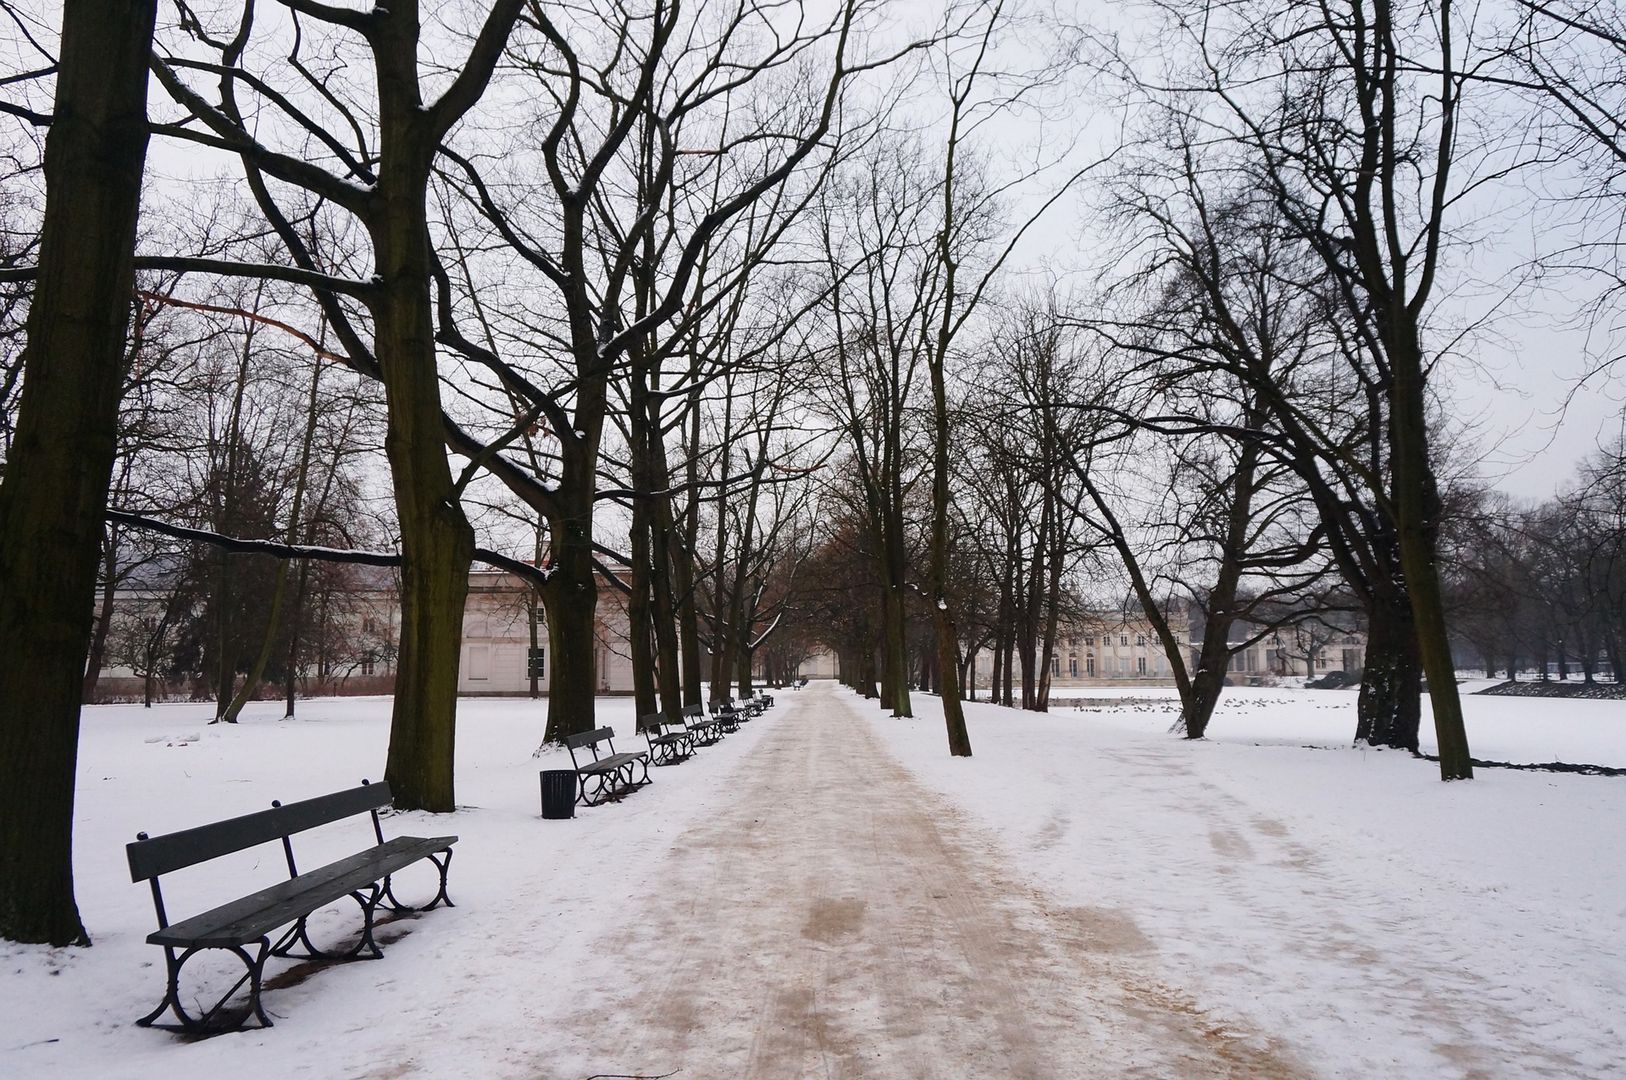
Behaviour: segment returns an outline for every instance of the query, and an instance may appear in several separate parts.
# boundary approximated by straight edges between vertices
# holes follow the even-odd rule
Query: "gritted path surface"
[[[566,1023],[578,1052],[587,1051],[598,1073],[719,1077],[1233,1077],[1264,1078],[1302,1074],[1283,1051],[1158,981],[1151,966],[1152,946],[1123,912],[1058,907],[1010,876],[984,836],[964,829],[948,803],[917,784],[880,743],[863,716],[825,684],[780,696],[780,706],[758,722],[773,726],[734,774],[735,792],[722,811],[676,838],[659,875],[662,892],[644,899],[636,925],[599,943],[628,975],[626,985],[583,1005]],[[536,1067],[551,1077],[544,1052]]]

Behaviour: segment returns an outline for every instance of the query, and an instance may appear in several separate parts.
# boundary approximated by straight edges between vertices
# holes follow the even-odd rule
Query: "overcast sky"
[[[1439,388],[1451,403],[1452,420],[1469,426],[1481,474],[1520,499],[1543,499],[1570,480],[1578,460],[1620,432],[1620,414],[1626,399],[1626,375],[1580,380],[1609,349],[1602,335],[1575,324],[1574,313],[1585,300],[1585,282],[1569,282],[1523,290],[1516,304],[1500,303],[1490,331],[1476,337],[1439,377]],[[1538,215],[1530,214],[1528,197],[1504,192],[1469,228],[1484,235],[1474,257],[1474,275],[1492,284],[1469,290],[1468,310],[1498,302],[1484,298],[1508,292],[1496,283],[1514,277],[1532,249],[1542,243]],[[1101,238],[1092,234],[1093,215],[1087,181],[1075,198],[1059,202],[1020,253],[1019,264],[1091,272],[1091,250],[1099,250]],[[1076,138],[1080,160],[1099,153],[1115,139],[1121,119],[1104,103],[1091,103],[1092,80],[1080,79],[1074,115],[1059,125],[1052,116],[1043,138],[1065,142]],[[159,185],[172,190],[227,166],[214,154],[206,164],[195,150],[159,138],[152,143],[149,170]],[[903,0],[897,7],[900,26],[919,32],[921,22],[936,17],[938,6]],[[1116,4],[1082,4],[1073,14],[1105,25],[1126,10]],[[173,111],[156,86],[151,99],[160,111]],[[1032,136],[1030,131],[1008,133],[1017,144]]]

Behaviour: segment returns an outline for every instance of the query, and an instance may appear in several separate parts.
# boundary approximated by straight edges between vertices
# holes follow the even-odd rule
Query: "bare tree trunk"
[[[684,704],[680,672],[682,663],[678,629],[678,612],[673,590],[675,571],[671,497],[667,490],[670,486],[670,474],[662,435],[658,424],[660,407],[652,401],[652,481],[660,493],[655,496],[651,526],[651,587],[652,613],[656,643],[658,689],[662,708],[675,716]]]
[[[684,467],[688,502],[679,527],[670,531],[670,560],[676,597],[679,640],[681,652],[683,705],[689,706],[702,704],[702,663],[695,561],[699,535],[698,497],[700,433],[699,390],[691,390],[688,406],[689,423],[684,446]],[[695,378],[696,361],[691,367],[690,378]]]
[[[0,637],[8,651],[0,670],[0,937],[23,942],[89,944],[73,895],[72,830],[79,716],[107,492],[115,453],[118,402],[133,285],[133,251],[148,131],[146,119],[147,62],[157,7],[151,0],[64,0],[54,115],[45,150],[46,210],[38,257],[39,273],[28,316],[26,352],[16,431],[0,487]]]
[[[94,701],[100,673],[105,661],[106,643],[111,624],[117,588],[118,562],[118,526],[110,523],[106,526],[103,565],[105,574],[84,674],[81,701],[88,704]]]
[[[1045,545],[1047,571],[1044,604],[1044,627],[1041,654],[1043,658],[1042,671],[1035,707],[1036,711],[1047,712],[1053,677],[1055,673],[1055,656],[1057,645],[1062,573],[1064,555],[1059,520],[1061,508],[1057,505],[1050,515],[1048,541]],[[1047,491],[1045,498],[1051,501]]]
[[[1362,680],[1357,707],[1357,742],[1417,752],[1419,742],[1421,669],[1410,603],[1405,597],[1385,594],[1374,596],[1367,612],[1367,640]]]
[[[959,677],[958,630],[947,595],[949,533],[948,524],[949,490],[949,421],[942,363],[930,365],[935,407],[933,508],[928,592],[933,604],[937,662],[936,669],[939,694],[945,718],[947,740],[951,756],[971,757],[972,749],[964,715]]]
[[[1044,661],[1037,656],[1039,618],[1042,599],[1042,540],[1035,542],[1031,558],[1027,560],[1026,570],[1021,579],[1021,608],[1019,618],[1018,656],[1021,668],[1021,709],[1030,710],[1036,707],[1039,675],[1037,665]]]
[[[1452,656],[1437,561],[1440,504],[1435,479],[1428,459],[1424,377],[1421,356],[1414,338],[1407,338],[1391,351],[1393,370],[1390,435],[1394,506],[1400,560],[1409,593],[1421,665],[1428,681],[1443,781],[1472,778],[1473,770]]]
[[[593,728],[598,687],[596,625],[597,585],[591,551],[592,487],[574,484],[560,489],[572,492],[572,513],[561,521],[559,533],[553,541],[553,561],[549,581],[542,591],[552,655],[546,740],[555,741]],[[587,467],[581,460],[572,462],[579,469]]]
[[[258,689],[275,648],[288,587],[289,560],[278,560],[262,643],[240,691],[231,701],[221,719],[234,724],[242,710]],[[307,402],[307,423],[303,436],[289,516],[289,523],[285,532],[286,542],[291,545],[298,541],[302,514],[317,426],[321,367],[320,357],[313,359],[312,377]]]
[[[463,615],[474,548],[474,532],[464,514],[447,459],[430,295],[431,259],[426,206],[427,184],[438,142],[426,121],[418,74],[419,18],[415,3],[395,3],[371,35],[379,83],[380,163],[377,198],[384,210],[369,223],[377,266],[379,296],[373,306],[389,423],[386,443],[402,545],[402,623],[386,776],[398,807],[446,812],[455,810],[454,774],[456,701]]]

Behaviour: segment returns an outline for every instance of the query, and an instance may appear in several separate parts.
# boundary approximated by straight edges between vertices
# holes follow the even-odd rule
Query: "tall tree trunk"
[[[1038,665],[1043,659],[1038,657],[1040,613],[1042,602],[1042,539],[1035,542],[1031,558],[1027,562],[1026,571],[1020,580],[1021,594],[1021,606],[1019,617],[1018,657],[1021,669],[1021,709],[1030,710],[1036,708],[1039,676]]]
[[[284,559],[277,562],[262,642],[241,689],[229,704],[221,719],[235,724],[242,710],[258,689],[275,648],[281,626],[282,614],[288,588],[289,560]],[[301,532],[300,527],[318,419],[318,408],[321,372],[321,358],[313,358],[312,376],[307,401],[307,421],[301,445],[285,540],[290,545],[297,543]]]
[[[630,593],[626,599],[629,655],[632,667],[636,716],[642,716],[659,712],[656,681],[651,589],[651,567],[654,556],[651,544],[650,504],[646,493],[634,497],[629,552],[631,562]],[[633,489],[647,493],[649,489],[646,470],[636,463],[643,453],[636,440],[633,449]]]
[[[585,455],[568,456],[565,467],[579,474],[567,485],[561,485],[561,496],[569,492],[568,516],[556,523],[552,540],[550,577],[542,592],[548,629],[551,668],[546,741],[554,741],[595,728],[595,701],[598,690],[596,616],[598,588],[592,556],[592,487],[581,482],[580,472],[589,469]]]
[[[934,399],[934,475],[928,589],[934,609],[937,684],[945,720],[948,748],[952,757],[971,757],[972,750],[963,710],[959,673],[958,629],[948,597],[949,521],[949,420],[941,362],[929,365]]]
[[[681,685],[684,706],[700,705],[703,701],[700,620],[695,562],[699,536],[698,500],[700,431],[699,390],[692,390],[688,404],[689,423],[684,450],[685,479],[688,495],[680,527],[669,532],[671,540],[670,555],[676,601],[682,669]]]
[[[750,698],[754,692],[753,682],[754,651],[751,647],[747,631],[747,636],[742,642],[738,651],[737,668],[737,688],[741,701]]]
[[[420,93],[417,68],[419,25],[416,4],[401,3],[376,24],[372,40],[378,70],[380,149],[378,211],[370,222],[380,292],[372,307],[376,326],[375,351],[381,365],[388,417],[386,443],[402,548],[402,622],[386,775],[397,807],[447,812],[455,809],[454,770],[457,685],[468,578],[474,550],[474,532],[464,513],[447,458],[430,294],[430,242],[426,214],[427,183],[436,149]]]
[[[1406,597],[1385,590],[1375,593],[1367,612],[1367,640],[1362,680],[1357,705],[1357,742],[1417,752],[1419,743],[1421,671],[1411,607]]]
[[[873,700],[879,697],[875,659],[877,646],[873,623],[872,604],[866,602],[863,606],[858,629],[858,639],[860,643],[855,651],[854,685],[864,699]]]
[[[153,0],[64,0],[54,113],[45,151],[46,210],[38,257],[38,278],[27,321],[27,343],[17,425],[0,489],[0,635],[7,652],[0,670],[0,935],[13,941],[88,945],[73,889],[72,829],[80,702],[91,626],[105,505],[114,457],[125,341],[133,290],[133,251],[148,131],[146,119],[147,63],[157,7]]]
[[[1413,326],[1405,324],[1410,334],[1391,354],[1393,370],[1390,435],[1395,521],[1399,542],[1399,558],[1408,589],[1422,669],[1427,679],[1434,717],[1442,780],[1470,779],[1473,769],[1452,656],[1437,559],[1440,507],[1436,482],[1428,456],[1424,372]]]
[[[214,527],[228,535],[240,532],[243,483],[241,477],[243,440],[242,419],[258,322],[245,319],[245,329],[224,437],[223,456],[215,478]],[[230,712],[239,660],[234,639],[233,606],[235,602],[237,574],[233,570],[245,563],[222,548],[218,553],[218,576],[214,587],[216,658],[216,711],[213,723],[237,723],[236,716]],[[252,310],[259,311],[264,291],[263,281],[256,288]]]
[[[651,394],[650,411],[650,429],[651,481],[658,493],[652,497],[651,534],[651,572],[650,585],[657,660],[656,668],[661,708],[676,716],[684,703],[681,673],[682,663],[678,629],[678,613],[674,590],[673,535],[674,531],[669,468],[660,424],[660,400]]]
[[[1061,580],[1064,556],[1059,525],[1060,507],[1056,506],[1050,514],[1047,540],[1043,546],[1046,556],[1046,578],[1043,607],[1044,617],[1042,642],[1040,653],[1042,657],[1042,671],[1035,704],[1035,711],[1047,712],[1052,682],[1059,660],[1056,656],[1060,608]]]
[[[293,597],[293,608],[284,674],[285,719],[295,718],[298,674],[302,657],[302,637],[305,627],[305,614],[310,566],[308,560],[301,560]]]
[[[909,690],[906,608],[902,581],[895,583],[889,581],[884,592],[882,625],[884,647],[882,675],[882,708],[890,708],[894,717],[911,717],[912,711]]]
[[[1203,738],[1223,690],[1232,655],[1229,637],[1235,621],[1234,611],[1247,552],[1260,453],[1258,444],[1248,440],[1241,447],[1229,487],[1230,500],[1226,510],[1226,532],[1220,552],[1220,565],[1206,600],[1205,627],[1196,667],[1189,680],[1189,698],[1183,702],[1182,720],[1187,738]],[[1243,416],[1245,425],[1256,428],[1264,419],[1261,409],[1250,406]],[[1176,648],[1167,651],[1184,660],[1176,640]]]
[[[106,644],[114,611],[117,588],[118,562],[118,527],[110,522],[106,528],[103,566],[105,571],[102,582],[102,589],[83,678],[81,701],[88,704],[94,701],[100,674],[105,662]]]

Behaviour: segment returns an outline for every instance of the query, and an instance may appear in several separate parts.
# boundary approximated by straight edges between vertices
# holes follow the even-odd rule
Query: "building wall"
[[[531,646],[530,589],[514,575],[501,571],[475,570],[470,574],[470,591],[464,614],[463,652],[460,664],[459,693],[474,695],[513,695],[530,693],[529,659]],[[628,621],[622,593],[601,584],[597,599],[597,676],[601,694],[631,694],[634,686],[628,640]],[[551,681],[552,669],[545,625],[537,608],[537,637],[541,667],[540,690],[546,694]]]
[[[1050,658],[1052,688],[1113,686],[1126,684],[1150,686],[1172,685],[1173,680],[1166,657],[1149,620],[1102,615],[1089,617],[1059,628],[1056,651]],[[994,655],[990,649],[978,651],[974,667],[975,685],[981,693],[991,685],[994,668]],[[1021,678],[1018,670],[1012,684]]]
[[[458,691],[468,695],[519,695],[529,693],[530,620],[529,589],[520,579],[506,572],[477,569],[470,573],[470,590],[464,613]],[[393,647],[372,649],[363,644],[399,641],[400,607],[393,592],[370,591],[352,596],[355,632],[344,655],[301,681],[301,693],[352,695],[393,693],[394,686]],[[598,593],[597,670],[600,692],[609,694],[632,693],[633,685],[630,656],[627,647],[627,617],[621,593],[602,585]],[[141,697],[144,681],[130,667],[110,664],[102,668],[97,695],[101,700]],[[139,619],[163,600],[131,589],[115,599],[115,619]],[[538,640],[542,666],[541,691],[547,692],[551,668],[545,623],[538,623]],[[192,690],[185,685],[159,688],[164,696],[184,696]],[[276,693],[268,685],[263,693]]]

